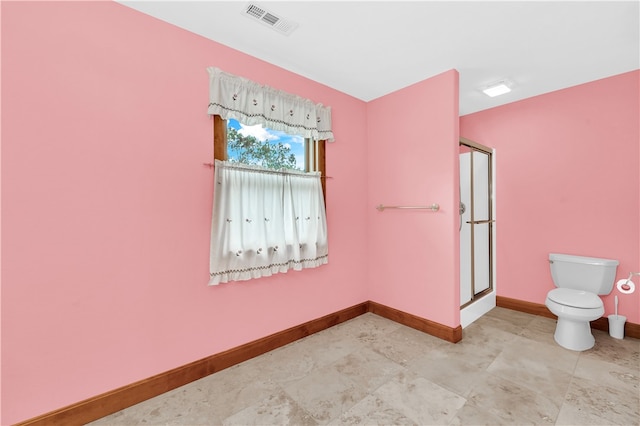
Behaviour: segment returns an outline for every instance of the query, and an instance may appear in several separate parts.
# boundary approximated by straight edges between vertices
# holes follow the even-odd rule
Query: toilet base
[[[561,346],[567,349],[575,351],[582,351],[590,349],[595,345],[595,338],[591,332],[590,323],[587,321],[576,321],[559,317],[557,323],[554,335],[554,340]]]

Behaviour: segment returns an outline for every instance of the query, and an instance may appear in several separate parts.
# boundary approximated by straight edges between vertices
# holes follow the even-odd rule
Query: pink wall
[[[369,178],[368,192],[369,248],[368,281],[372,300],[453,327],[459,326],[459,245],[457,224],[458,150],[458,71],[452,70],[367,103],[368,170]],[[429,205],[433,203],[440,204],[440,211],[418,210],[387,210],[380,212],[373,207],[380,204],[393,205]]]
[[[2,424],[9,424],[39,415],[367,300],[366,283],[366,174],[352,171],[366,169],[366,105],[359,100],[111,2],[2,2],[2,262]],[[327,193],[330,251],[330,264],[314,270],[293,272],[251,282],[208,287],[208,258],[212,197],[212,171],[202,164],[212,159],[212,123],[207,114],[209,65],[333,106],[335,142],[326,148],[329,179]]]
[[[549,271],[548,252],[555,252],[618,259],[617,279],[628,278],[629,271],[640,271],[639,223],[640,211],[640,177],[638,164],[640,141],[639,70],[461,117],[460,124],[462,136],[496,149],[497,209],[497,295],[544,304],[547,292],[554,287]],[[630,295],[620,295],[620,314],[626,315],[631,322],[640,323],[640,291]],[[614,295],[619,293],[615,288],[611,295],[604,297],[606,315],[612,313]]]
[[[332,89],[111,2],[1,2],[2,36],[2,409],[1,424],[9,424],[42,414],[369,299],[454,327],[459,324],[457,200],[458,73],[453,70],[366,104]],[[541,302],[550,285],[545,255],[552,250],[620,258],[619,277],[639,268],[638,227],[638,72],[462,118],[463,136],[498,148],[498,288],[501,295]],[[327,147],[327,200],[330,246],[330,264],[314,270],[284,274],[245,283],[207,287],[212,171],[201,165],[212,158],[212,124],[206,113],[208,86],[207,65],[216,67],[332,106],[336,142]],[[375,210],[377,204],[427,204],[440,203],[440,212]],[[638,323],[638,296],[620,298],[623,311]],[[611,86],[615,94],[600,91]]]

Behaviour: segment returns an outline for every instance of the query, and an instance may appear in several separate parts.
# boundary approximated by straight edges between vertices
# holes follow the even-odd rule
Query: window
[[[228,119],[227,124],[227,153],[230,161],[260,166],[277,170],[284,169],[305,170],[305,138],[298,135],[290,135],[281,131],[276,131],[266,128],[259,124],[251,126],[247,126],[234,119]]]
[[[261,127],[262,132],[269,135],[268,139],[255,133],[255,126],[246,126],[234,119],[224,120],[218,115],[214,115],[214,159],[225,161],[234,161],[276,169],[287,168],[308,172],[313,171],[320,171],[323,194],[326,194],[325,141],[315,141],[309,138],[287,135],[283,132],[274,131]],[[278,141],[283,137],[287,137],[285,142]]]

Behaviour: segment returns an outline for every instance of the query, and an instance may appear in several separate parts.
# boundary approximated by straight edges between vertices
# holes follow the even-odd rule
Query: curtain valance
[[[210,90],[208,112],[212,115],[219,115],[225,119],[233,118],[247,125],[261,124],[267,128],[318,140],[326,140],[332,142],[334,138],[331,127],[331,108],[316,104],[310,100],[269,87],[238,76],[232,75],[214,67],[209,67]]]

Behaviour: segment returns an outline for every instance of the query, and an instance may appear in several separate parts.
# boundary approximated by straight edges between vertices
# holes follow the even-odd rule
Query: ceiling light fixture
[[[491,97],[498,96],[507,93],[511,91],[511,83],[506,80],[502,80],[495,83],[489,85],[482,89],[483,93]]]

